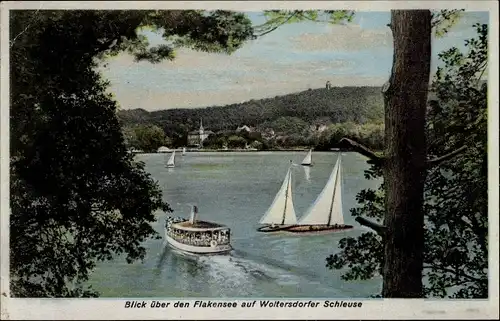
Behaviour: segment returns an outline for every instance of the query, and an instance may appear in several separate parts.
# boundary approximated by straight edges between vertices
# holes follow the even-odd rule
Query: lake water
[[[147,250],[147,256],[143,262],[127,264],[122,257],[98,265],[89,283],[105,297],[143,297],[242,298],[247,297],[320,298],[344,298],[365,297],[380,293],[381,279],[348,282],[341,280],[342,271],[326,269],[326,257],[338,251],[338,241],[343,237],[360,235],[367,229],[358,225],[350,215],[350,208],[357,206],[355,196],[363,188],[376,187],[377,182],[365,180],[363,172],[367,167],[365,158],[356,153],[342,153],[343,186],[343,204],[345,223],[354,225],[354,229],[335,233],[319,235],[271,235],[257,232],[258,222],[271,204],[285,177],[290,160],[299,165],[306,152],[188,152],[186,156],[176,155],[176,167],[170,170],[164,167],[169,154],[145,154],[136,156],[138,160],[145,162],[146,168],[159,183],[163,191],[163,197],[172,207],[174,216],[189,217],[191,204],[199,206],[199,219],[225,224],[231,228],[233,251],[230,255],[207,256],[188,255],[173,250],[161,240],[149,240],[144,244]],[[314,166],[307,169],[301,166],[293,166],[293,199],[298,219],[302,216],[322,190],[340,153],[324,152],[313,152]],[[162,237],[165,215],[159,212],[154,227]]]

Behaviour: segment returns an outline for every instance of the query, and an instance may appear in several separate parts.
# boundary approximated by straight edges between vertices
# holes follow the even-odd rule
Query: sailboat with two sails
[[[307,233],[332,232],[354,228],[352,225],[346,225],[344,221],[342,205],[342,190],[341,157],[340,154],[327,182],[322,191],[315,201],[307,211],[303,218],[297,221],[292,199],[291,174],[290,167],[287,173],[285,180],[273,203],[267,212],[261,220],[259,224],[268,224],[259,228],[258,231],[263,232],[268,232],[283,231],[293,233]]]

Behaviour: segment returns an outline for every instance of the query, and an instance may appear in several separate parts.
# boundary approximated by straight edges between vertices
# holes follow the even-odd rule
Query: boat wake
[[[311,281],[320,281],[318,276],[310,272],[282,262],[265,257],[252,254],[242,250],[234,250],[228,255],[201,255],[188,253],[171,248],[167,245],[159,258],[157,265],[157,269],[161,269],[165,262],[180,259],[190,266],[196,266],[196,270],[216,280],[233,283],[240,284],[248,282],[252,283],[256,281],[268,282],[284,284],[297,284],[300,280],[305,278]]]
[[[163,274],[166,269],[178,280],[180,286],[184,289],[198,293],[201,284],[208,289],[210,295],[217,297],[245,297],[265,293],[271,293],[275,296],[293,296],[297,288],[310,287],[319,293],[327,293],[331,296],[338,297],[347,295],[355,297],[360,294],[354,290],[343,287],[331,287],[331,277],[320,276],[305,268],[301,268],[291,264],[265,257],[242,250],[234,250],[228,255],[201,255],[188,253],[166,246],[157,263],[157,276]]]
[[[247,262],[271,268],[280,272],[281,273],[285,272],[287,274],[309,279],[310,281],[314,281],[319,279],[318,275],[308,270],[299,268],[293,265],[285,263],[281,261],[270,258],[252,254],[242,250],[232,250],[231,256],[237,261]]]
[[[207,266],[209,274],[217,279],[222,279],[228,282],[241,284],[253,280],[269,282],[275,282],[280,283],[289,273],[280,269],[253,261],[242,257],[234,256],[231,252],[231,255],[214,255],[202,257],[201,256],[200,261]]]

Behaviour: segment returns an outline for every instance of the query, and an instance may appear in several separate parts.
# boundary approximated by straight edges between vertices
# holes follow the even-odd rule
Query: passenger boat
[[[211,222],[197,220],[197,216],[198,210],[196,206],[193,206],[190,220],[178,217],[176,218],[168,217],[165,226],[165,239],[170,246],[179,250],[191,253],[202,254],[217,254],[226,253],[232,250],[230,243],[230,228],[223,225]]]

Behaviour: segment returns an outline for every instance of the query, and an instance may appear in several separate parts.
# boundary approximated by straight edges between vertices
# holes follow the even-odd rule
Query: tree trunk
[[[392,72],[389,82],[383,89],[385,101],[385,147],[384,176],[386,187],[386,213],[384,225],[387,229],[385,244],[383,295],[386,298],[423,298],[422,274],[423,264],[424,230],[423,200],[424,184],[426,173],[426,157],[425,120],[430,71],[431,47],[431,14],[429,10],[393,10],[391,16],[391,26],[394,42],[394,54]]]

